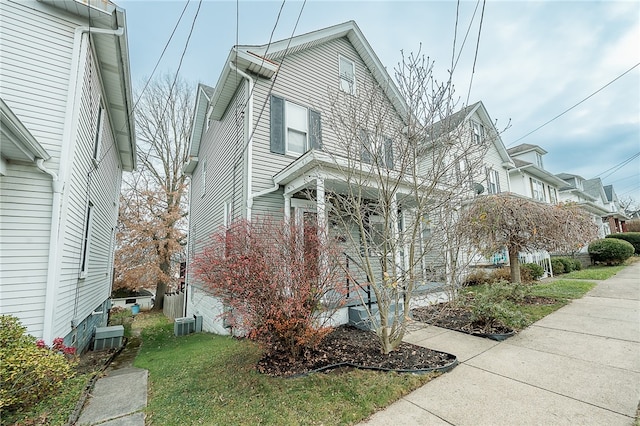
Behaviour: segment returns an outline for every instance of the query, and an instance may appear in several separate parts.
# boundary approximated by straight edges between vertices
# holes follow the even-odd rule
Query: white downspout
[[[254,79],[246,73],[239,69],[230,61],[230,69],[236,72],[248,81],[247,108],[247,121],[248,127],[247,142],[247,192],[246,190],[247,197],[246,220],[251,221],[253,200],[252,187],[252,156],[253,134],[253,99]]]
[[[44,167],[42,159],[37,162],[38,168],[52,177],[53,194],[50,232],[44,317],[43,322],[43,340],[50,345],[54,338],[55,310],[61,265],[62,249],[64,242],[64,233],[61,232],[62,204],[64,196],[67,170],[72,168],[73,140],[79,98],[82,88],[82,82],[79,78],[81,66],[86,61],[81,61],[83,39],[84,33],[110,34],[118,37],[124,35],[124,27],[120,27],[116,30],[99,29],[86,26],[80,26],[75,29],[74,36],[70,80],[66,104],[65,125],[63,134],[58,174]]]

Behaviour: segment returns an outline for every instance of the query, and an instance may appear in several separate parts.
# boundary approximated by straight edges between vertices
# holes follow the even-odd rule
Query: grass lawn
[[[575,271],[565,274],[559,275],[563,279],[576,279],[599,280],[604,280],[609,278],[613,276],[626,267],[622,265],[620,266],[592,266],[583,270]]]
[[[173,336],[173,325],[163,320],[150,325],[142,331],[143,344],[134,366],[149,370],[150,389],[147,409],[148,421],[157,425],[180,424],[236,425],[253,424],[273,425],[324,424],[351,424],[356,423],[432,379],[436,375],[416,375],[354,370],[330,374],[314,374],[305,378],[288,379],[268,377],[255,371],[254,367],[260,356],[260,349],[250,341],[203,333],[180,337]]]
[[[1,412],[0,419],[0,425],[12,425],[16,424],[31,425],[66,425],[85,387],[91,378],[91,374],[82,374],[66,381],[58,392],[43,400],[26,410],[12,413]]]

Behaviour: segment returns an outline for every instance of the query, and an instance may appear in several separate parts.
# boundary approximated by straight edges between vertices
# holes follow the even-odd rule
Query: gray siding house
[[[67,345],[83,350],[88,346],[95,327],[106,325],[111,288],[115,229],[122,172],[135,168],[135,149],[126,27],[124,10],[109,1],[43,0],[3,0],[0,4],[0,56],[2,64],[0,68],[1,157],[0,166],[0,314],[16,315],[32,334],[50,344],[55,337],[63,337]]]
[[[332,99],[339,97],[366,98],[372,84],[382,88],[384,94],[379,101],[391,113],[385,118],[391,126],[399,127],[405,114],[405,106],[396,87],[356,24],[352,21],[262,46],[235,46],[231,50],[215,87],[199,85],[196,100],[194,127],[190,143],[190,160],[184,170],[191,175],[190,216],[188,251],[190,260],[200,253],[209,235],[236,220],[262,217],[295,218],[310,212],[316,216],[319,224],[328,225],[325,209],[326,195],[345,189],[344,171],[355,166],[362,169],[367,160],[348,155],[343,132],[331,121]],[[224,307],[188,273],[187,315],[202,315],[204,330],[227,334],[219,316]],[[392,141],[388,137],[384,146],[388,162],[392,157]],[[336,321],[341,324],[347,321],[346,311]],[[311,198],[304,195],[310,192],[315,195]]]

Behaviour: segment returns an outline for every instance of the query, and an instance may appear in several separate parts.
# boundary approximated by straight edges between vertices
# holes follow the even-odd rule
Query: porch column
[[[284,194],[284,218],[286,223],[290,223],[291,209],[291,195],[287,194]]]
[[[327,231],[326,209],[325,202],[325,184],[324,179],[316,179],[316,189],[317,193],[316,208],[317,212],[318,232],[326,233]]]

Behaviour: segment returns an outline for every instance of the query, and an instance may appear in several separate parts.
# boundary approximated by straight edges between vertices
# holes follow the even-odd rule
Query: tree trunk
[[[514,247],[509,247],[508,251],[509,251],[510,272],[511,276],[511,282],[515,284],[521,283],[520,271],[520,267],[518,255],[518,250]]]
[[[166,283],[162,281],[158,281],[157,285],[156,286],[155,299],[154,304],[152,308],[153,311],[162,311],[163,309],[164,296],[166,291],[167,285]]]

